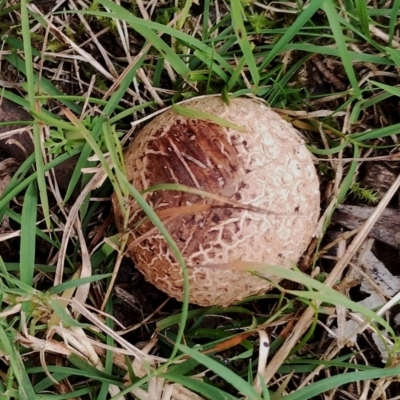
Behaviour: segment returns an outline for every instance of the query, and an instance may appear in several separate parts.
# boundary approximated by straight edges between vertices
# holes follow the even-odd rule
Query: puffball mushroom
[[[251,295],[264,293],[273,287],[270,282],[245,270],[229,270],[229,264],[244,261],[276,265],[286,268],[297,262],[307,247],[316,229],[319,212],[319,183],[312,159],[297,131],[287,122],[261,102],[246,98],[232,98],[227,106],[220,97],[205,97],[184,102],[181,106],[200,113],[200,118],[186,116],[171,109],[158,116],[140,131],[129,147],[125,155],[127,178],[138,191],[163,183],[177,183],[219,196],[217,199],[181,191],[161,190],[146,193],[144,197],[161,218],[180,250],[187,264],[190,284],[190,302],[203,306],[217,305],[224,307]],[[165,239],[149,220],[136,202],[132,199],[129,242],[129,256],[148,281],[169,295],[179,300],[183,298],[183,281],[181,267]],[[113,201],[118,228],[122,231],[123,217],[115,195]],[[221,123],[214,118],[206,118],[205,114],[223,119],[226,123]],[[278,277],[266,277],[278,283]]]

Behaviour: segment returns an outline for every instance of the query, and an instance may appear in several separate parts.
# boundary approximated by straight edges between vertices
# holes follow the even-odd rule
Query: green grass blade
[[[233,129],[242,132],[247,132],[246,128],[242,126],[237,125],[225,119],[212,114],[193,109],[183,106],[173,105],[172,108],[177,114],[190,118],[198,119],[211,122],[221,126]]]
[[[22,359],[19,353],[11,342],[13,341],[11,333],[7,334],[3,327],[0,324],[0,349],[4,354],[8,356],[8,373],[9,377],[15,376],[17,382],[15,385],[18,389],[18,400],[30,400],[35,399],[35,394],[31,383],[26,372]]]
[[[226,308],[211,307],[207,309],[198,309],[189,311],[187,315],[187,320],[192,320],[190,319],[198,318],[207,314],[226,314],[235,313],[239,314],[241,313],[251,315],[250,311],[243,307],[235,306],[231,306]],[[179,323],[180,319],[182,318],[181,314],[173,314],[157,322],[157,329],[160,331],[167,329],[172,326]]]
[[[288,291],[298,296],[304,298],[323,301],[329,304],[340,305],[348,309],[352,310],[361,314],[370,321],[375,321],[382,325],[394,338],[395,335],[393,330],[385,319],[381,317],[371,310],[362,305],[351,300],[339,292],[332,288],[331,288],[299,271],[285,269],[281,267],[255,263],[248,263],[248,270],[253,270],[262,276],[278,276],[301,284],[310,289],[307,291]]]
[[[120,170],[115,169],[116,174],[121,187],[127,187],[131,196],[135,199],[138,204],[161,233],[172,250],[181,268],[184,285],[182,310],[180,322],[175,345],[170,358],[170,363],[177,353],[179,343],[182,341],[184,334],[187,319],[189,304],[189,291],[190,289],[188,273],[186,263],[178,247],[169,232],[153,209],[142,196],[128,181],[125,175]]]
[[[292,44],[288,44],[284,49],[285,51],[292,50],[297,50],[306,52],[332,56],[339,57],[340,55],[338,49],[324,46],[326,47],[310,44],[304,44],[294,43]],[[385,57],[372,54],[368,54],[358,53],[351,51],[347,51],[348,56],[352,62],[360,62],[371,63],[381,65],[393,65],[393,61],[392,61]]]
[[[32,54],[32,50],[30,34],[30,27],[27,4],[26,0],[21,0],[21,15],[22,33],[24,46],[26,73],[28,88],[28,97],[31,111],[36,109],[35,90],[35,84],[33,71]],[[41,204],[47,227],[50,228],[50,213],[44,170],[44,165],[41,148],[41,132],[37,123],[33,123],[33,136],[35,160],[37,172],[37,179],[40,196]]]
[[[357,168],[358,161],[355,161],[351,162],[350,167],[346,174],[345,178],[343,180],[340,191],[338,195],[338,204],[342,203],[345,198],[347,195],[354,180],[355,173]],[[353,157],[356,159],[360,157],[360,153],[359,146],[355,145],[354,146],[354,150]]]
[[[113,185],[117,193],[125,192],[128,191],[131,196],[135,199],[138,204],[164,237],[166,241],[171,248],[175,256],[181,267],[184,284],[183,302],[182,311],[182,317],[177,336],[177,343],[180,343],[183,337],[185,327],[187,319],[187,315],[189,302],[189,279],[185,261],[178,247],[170,234],[154,210],[146,201],[142,196],[128,181],[126,176],[116,164],[114,167],[116,178],[114,177],[106,160],[101,150],[92,135],[81,125],[81,132],[88,144],[97,156],[102,166]],[[177,347],[174,347],[171,358],[172,361],[177,351]],[[124,199],[119,199],[122,209],[124,206]],[[118,185],[122,190],[118,189]],[[79,120],[77,123],[80,124]]]
[[[53,386],[54,382],[48,377],[46,377],[35,384],[34,388],[35,392],[39,393],[44,391],[48,388],[52,386]],[[69,374],[67,373],[55,373],[51,375],[55,380],[59,382],[63,379],[68,378]]]
[[[397,49],[395,49],[388,47],[387,46],[386,51],[397,67],[400,68],[400,51]]]
[[[55,395],[51,394],[45,395],[47,394],[42,394],[36,395],[35,400],[69,400],[73,398],[75,399],[79,398],[83,398],[81,396],[89,395],[92,394],[91,396],[83,397],[84,398],[94,398],[93,395],[94,389],[95,391],[95,386],[90,386],[92,387],[87,387],[69,392],[64,394]]]
[[[242,69],[243,69],[246,62],[246,60],[243,56],[239,61],[236,67],[227,84],[227,92],[230,92],[238,82],[241,74]]]
[[[290,80],[295,73],[300,70],[309,57],[310,56],[306,55],[299,60],[285,73],[283,75],[272,87],[271,93],[269,93],[266,99],[267,103],[271,106],[275,103],[275,100],[282,91],[284,94],[285,89],[289,83]],[[271,78],[267,78],[268,80]],[[281,69],[283,68],[278,68]]]
[[[228,76],[225,72],[219,65],[215,63],[213,58],[210,58],[210,56],[209,52],[205,53],[201,50],[195,50],[194,55],[206,65],[210,70],[210,77],[212,73],[214,73],[221,78],[224,82],[228,82]],[[199,80],[204,79],[204,75],[199,73],[200,72],[191,72],[188,77],[192,80]],[[211,56],[215,55],[213,53]]]
[[[20,354],[18,350],[14,346],[14,363],[13,367],[15,375],[18,381],[19,400],[31,400],[35,398],[35,393],[32,384],[31,380],[26,372],[24,363]]]
[[[146,58],[147,53],[145,53],[130,69],[127,73],[124,79],[121,80],[119,88],[114,93],[109,100],[102,113],[104,115],[99,118],[92,131],[92,137],[96,140],[101,136],[103,125],[107,120],[106,116],[110,116],[118,106],[119,103],[122,98],[131,84],[136,75],[137,70],[141,67]],[[70,181],[65,198],[65,202],[69,199],[76,187],[81,176],[81,169],[91,164],[87,160],[91,153],[92,149],[90,145],[86,144],[82,150],[77,164]],[[82,185],[86,184],[91,177],[87,175],[82,178]],[[83,216],[86,214],[87,204],[84,204],[81,210]]]
[[[72,377],[84,377],[87,379],[95,381],[106,382],[118,386],[123,386],[123,379],[118,377],[112,376],[103,372],[89,364],[85,361],[77,356],[76,354],[72,353],[70,357],[68,358],[72,365],[76,365],[76,368],[61,366],[48,365],[47,368],[49,372],[54,373],[67,374]],[[28,374],[43,374],[43,367],[34,367],[30,367],[26,369]],[[36,397],[32,397],[30,400],[34,399]]]
[[[121,20],[125,20],[130,24],[132,28],[145,38],[153,47],[157,49],[161,56],[165,58],[171,65],[179,75],[185,79],[191,72],[186,64],[170,46],[151,29],[152,22],[150,21],[143,20],[133,16],[121,7],[115,4],[110,4],[111,2],[107,0],[99,0],[100,3],[114,11],[116,16]],[[105,13],[92,11],[85,11],[86,14],[107,16],[105,17],[111,17],[109,13]]]
[[[3,328],[1,324],[0,327],[0,349],[5,355],[10,356],[13,354],[13,348],[9,337]]]
[[[38,291],[31,286],[32,285],[27,285],[22,282],[18,279],[16,278],[7,272],[8,273],[4,273],[0,272],[0,275],[8,286],[7,292],[11,292],[26,296],[27,295],[33,296],[38,295]]]
[[[204,0],[204,3],[202,15],[202,35],[203,41],[207,39],[209,35],[208,30],[209,19],[210,13],[210,0]]]
[[[207,368],[211,370],[220,377],[225,380],[241,393],[246,396],[250,399],[255,400],[262,400],[260,396],[255,392],[252,386],[242,378],[226,367],[213,359],[201,353],[186,346],[182,345],[177,345],[178,349],[184,354],[189,356]]]
[[[9,193],[14,188],[24,181],[26,175],[31,168],[34,162],[34,154],[31,154],[19,167],[17,171],[13,175],[0,197],[0,202],[1,204],[1,199],[5,198]],[[2,220],[7,209],[7,205],[3,201],[0,210],[0,220]]]
[[[332,389],[354,382],[364,381],[369,381],[374,379],[378,379],[394,377],[398,377],[400,374],[400,367],[394,367],[396,368],[376,369],[371,371],[349,372],[321,380],[299,390],[294,393],[285,396],[285,400],[305,400],[315,398],[320,394]]]
[[[364,34],[366,38],[371,39],[370,37],[369,24],[369,18],[367,10],[367,5],[366,0],[355,0],[355,3],[356,9],[355,9],[361,29]]]
[[[21,221],[21,231],[20,254],[20,278],[23,283],[32,286],[35,266],[36,236],[37,203],[37,191],[35,182],[32,182],[28,187],[24,199]]]
[[[104,372],[110,376],[112,376],[113,368],[114,354],[112,350],[107,350],[105,358],[105,365]],[[98,393],[97,400],[105,400],[109,398],[108,394],[109,384],[105,382],[103,382],[101,387]],[[113,315],[113,306],[112,301],[108,301],[106,307],[105,312],[110,315]],[[111,336],[107,335],[106,342],[107,346],[111,349],[115,344],[114,340]],[[114,329],[114,321],[110,318],[106,317],[106,323],[109,328]],[[128,362],[128,368],[131,366]]]
[[[76,288],[82,285],[84,285],[90,283],[97,282],[101,280],[109,278],[112,274],[113,273],[108,273],[106,274],[100,274],[74,280],[64,282],[61,284],[51,287],[48,291],[49,294],[52,295],[63,292],[64,291],[72,288]]]
[[[394,96],[400,97],[400,88],[380,83],[381,82],[372,81],[372,80],[369,82],[375,86],[376,86]]]
[[[334,5],[331,0],[326,0],[322,7],[326,14],[330,24],[336,43],[339,54],[348,78],[353,89],[355,97],[360,97],[361,93],[355,73],[352,64],[351,60],[349,56],[345,39],[343,33],[342,28],[339,22],[337,13]]]
[[[250,72],[255,89],[256,91],[259,84],[260,78],[255,59],[253,53],[252,46],[249,41],[243,20],[244,16],[244,12],[240,0],[231,0],[231,13],[232,23],[236,36],[237,40],[242,51]]]
[[[264,60],[259,68],[260,73],[267,67],[290,41],[300,32],[302,28],[322,6],[325,0],[314,0],[309,3],[307,8],[301,13],[292,25],[288,28],[284,34],[280,39],[273,47]]]
[[[0,210],[7,206],[11,200],[23,190],[32,182],[37,179],[37,172],[35,172],[23,180],[1,197],[0,198]],[[69,154],[65,153],[44,166],[44,171],[47,171],[63,162],[79,152],[79,149],[76,149]]]
[[[356,140],[359,142],[361,142],[374,139],[388,137],[386,136],[398,135],[400,130],[400,123],[397,124],[391,125],[390,125],[383,128],[376,129],[372,131],[368,132],[361,132],[352,134],[348,137],[352,139],[352,140]]]
[[[388,42],[390,47],[392,47],[392,43],[396,26],[398,21],[400,5],[400,0],[394,0],[392,4],[392,8],[390,16],[389,29],[389,38]]]
[[[87,327],[91,327],[87,324],[84,324],[79,322],[72,317],[71,314],[66,311],[65,307],[66,303],[65,303],[64,299],[50,298],[52,299],[48,300],[48,305],[60,319],[65,327],[78,327],[82,328]]]
[[[158,23],[138,18],[127,12],[128,11],[110,0],[100,0],[97,2],[113,11],[115,15],[103,12],[87,11],[83,11],[84,14],[95,15],[110,18],[118,18],[127,22],[135,29],[135,27],[140,26],[164,33],[182,41],[195,49],[199,49],[204,53],[208,55],[209,59],[213,59],[213,49],[199,40],[186,33]],[[215,55],[215,61],[219,63],[228,73],[232,73],[233,69],[227,61],[217,53]]]
[[[173,382],[178,383],[187,388],[200,394],[206,398],[214,400],[237,400],[237,398],[205,382],[186,376],[181,376],[170,373],[168,373],[162,376]]]
[[[131,24],[131,27],[134,29],[144,37],[146,38],[149,43],[158,50],[158,51],[171,65],[178,74],[185,79],[189,76],[190,72],[191,72],[187,65],[182,60],[171,47],[154,32],[150,29],[146,27],[136,24]]]
[[[103,382],[104,382],[118,386],[123,386],[123,378],[118,378],[113,375],[108,374],[105,372],[100,370],[88,363],[83,359],[77,356],[76,354],[72,353],[69,359],[70,362],[87,376],[92,377]]]
[[[67,107],[79,114],[81,113],[82,107],[70,100],[70,96],[66,97],[62,92],[55,87],[53,83],[44,77],[40,77],[40,81],[38,74],[32,71],[33,77],[32,77],[35,88],[36,93],[35,98],[38,99],[45,93],[52,98],[59,98],[62,103]],[[5,59],[19,71],[24,74],[28,77],[28,67],[24,60],[18,57],[13,57],[9,55],[4,55],[4,59]],[[11,98],[7,97],[11,100],[23,105],[22,102],[15,101],[18,96],[14,95],[15,97]],[[31,103],[27,102],[28,106],[25,107],[33,109],[29,105]],[[42,95],[37,95],[40,93]]]
[[[182,8],[180,19],[178,20],[177,27],[178,30],[182,30],[182,28],[184,25],[188,17],[190,11],[191,5],[192,7],[193,0],[186,0],[183,9]]]

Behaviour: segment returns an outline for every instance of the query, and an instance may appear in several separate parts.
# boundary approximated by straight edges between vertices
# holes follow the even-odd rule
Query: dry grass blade
[[[260,394],[262,393],[262,386],[261,381],[263,378],[263,376],[267,362],[270,346],[270,341],[267,333],[263,330],[258,330],[260,342],[259,349],[259,357],[258,362],[257,373],[255,381],[253,386],[256,392]]]
[[[140,350],[136,347],[131,344],[126,340],[120,336],[110,328],[104,324],[101,320],[87,310],[84,306],[79,303],[73,298],[70,303],[73,308],[78,311],[96,326],[104,332],[108,334],[126,350],[130,352],[130,355],[136,358],[143,364],[148,363],[151,365],[162,362],[166,362],[165,358],[154,356],[149,355]]]
[[[70,327],[69,329],[65,329],[61,326],[54,326],[50,332],[49,331],[49,336],[56,332],[63,338],[65,343],[71,348],[71,347],[77,350],[79,355],[86,357],[93,366],[100,371],[104,371],[104,367],[95,349],[86,335],[83,329],[79,327]],[[114,385],[110,385],[108,390],[111,396],[115,396],[120,393],[120,389]],[[121,399],[125,399],[122,396]]]
[[[99,72],[112,81],[116,78],[108,71],[91,55],[84,50],[62,32],[61,32],[59,28],[55,26],[52,22],[47,20],[46,18],[36,6],[32,4],[28,6],[32,12],[36,13],[42,16],[44,20],[48,23],[51,33],[58,38],[63,42],[68,44],[78,53],[82,56],[84,60],[94,66]]]
[[[86,198],[93,188],[97,187],[106,179],[106,175],[103,171],[99,171],[98,173],[94,175],[90,181],[85,187],[80,194],[71,209],[66,222],[61,243],[55,276],[54,285],[57,285],[61,283],[63,274],[65,258],[67,250],[68,241],[76,221],[80,209],[82,205]]]
[[[87,247],[85,238],[83,234],[80,220],[76,217],[75,224],[76,232],[77,232],[81,248],[82,259],[82,263],[80,275],[80,278],[83,278],[92,276],[92,269],[89,252]],[[86,284],[78,287],[75,294],[75,299],[82,304],[86,304],[85,303],[89,294],[90,284]],[[77,318],[77,314],[73,317]]]

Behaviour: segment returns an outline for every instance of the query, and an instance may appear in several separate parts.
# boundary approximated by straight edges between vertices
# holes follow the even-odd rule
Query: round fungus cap
[[[134,187],[140,191],[161,183],[178,183],[215,195],[205,197],[198,194],[172,190],[160,190],[146,193],[145,199],[159,215],[178,246],[188,266],[190,285],[190,302],[204,306],[216,305],[225,307],[246,297],[266,292],[272,286],[269,281],[245,271],[226,268],[226,264],[241,261],[263,263],[288,268],[299,260],[315,232],[320,209],[319,182],[311,156],[294,128],[263,103],[247,98],[232,98],[227,106],[220,97],[205,97],[185,102],[180,106],[190,109],[183,113],[170,109],[157,117],[140,131],[129,147],[125,155],[127,177]],[[132,199],[128,253],[145,278],[167,294],[179,300],[183,298],[183,281],[180,265],[164,238],[149,220],[136,202]],[[117,225],[121,231],[123,216],[114,195],[113,202]],[[267,277],[277,283],[279,278]]]

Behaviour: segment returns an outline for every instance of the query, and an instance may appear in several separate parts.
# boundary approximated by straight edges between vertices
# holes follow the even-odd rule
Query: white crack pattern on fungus
[[[295,129],[277,114],[259,102],[245,98],[232,99],[228,107],[218,96],[186,102],[183,106],[212,114],[246,128],[248,132],[241,132],[206,121],[183,117],[170,110],[157,117],[138,134],[125,155],[129,181],[140,191],[159,183],[178,183],[220,195],[235,201],[268,210],[264,213],[237,208],[192,194],[173,191],[160,191],[147,194],[145,198],[157,212],[174,207],[202,204],[212,204],[210,210],[181,215],[165,224],[181,251],[189,267],[190,285],[190,301],[204,306],[213,305],[227,306],[248,296],[266,292],[272,286],[269,282],[245,271],[235,271],[197,266],[242,260],[290,267],[290,263],[297,262],[307,247],[315,230],[319,214],[319,183],[311,157]],[[130,254],[138,268],[148,280],[170,295],[181,300],[183,292],[183,282],[179,264],[160,233],[156,232],[130,249]],[[148,221],[131,233],[131,242],[153,228],[153,224]],[[131,227],[145,216],[134,202],[132,208]],[[121,216],[114,197],[117,224],[121,228]]]

